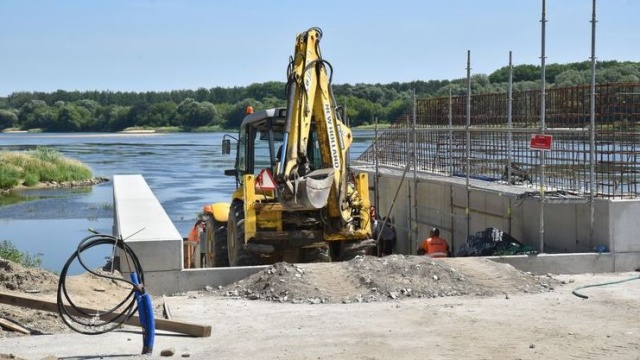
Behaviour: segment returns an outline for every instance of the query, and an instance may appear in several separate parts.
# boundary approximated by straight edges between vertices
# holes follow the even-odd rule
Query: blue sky
[[[321,45],[323,57],[333,64],[335,83],[383,83],[466,77],[466,52],[470,49],[472,73],[489,73],[508,63],[508,51],[513,50],[513,64],[540,64],[540,36],[541,0],[406,0],[384,1],[345,0],[303,1],[215,0],[199,1],[141,0],[39,0],[0,0],[0,97],[16,91],[95,90],[130,91],[153,91],[242,86],[268,81],[285,81],[288,59],[292,52],[296,34],[313,26],[321,27],[324,33]],[[592,0],[547,0],[546,56],[548,64],[589,60],[590,54]],[[640,0],[599,0],[597,4],[597,59],[602,60],[621,60],[640,61]]]

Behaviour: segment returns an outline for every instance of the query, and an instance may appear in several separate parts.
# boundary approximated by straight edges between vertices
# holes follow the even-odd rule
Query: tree
[[[66,103],[57,109],[57,116],[53,117],[50,122],[46,126],[44,130],[56,132],[73,132],[83,130],[83,124],[88,122],[91,116],[90,112],[84,108],[78,108],[74,103]]]
[[[15,110],[1,109],[0,110],[0,129],[11,128],[17,125],[18,121],[18,117]]]
[[[571,69],[563,72],[556,77],[556,81],[555,85],[559,87],[573,86],[578,85],[589,84],[589,76],[588,72]]]
[[[100,110],[97,118],[96,125],[101,131],[119,131],[131,126],[128,116],[131,107],[115,105],[109,105],[104,107]]]
[[[162,102],[154,104],[150,106],[149,111],[148,122],[150,126],[155,126],[159,127],[166,126],[171,126],[176,115],[176,109],[177,107],[175,103],[167,101]]]
[[[231,129],[237,129],[241,126],[242,121],[246,115],[246,110],[248,106],[252,106],[256,110],[262,108],[262,103],[256,100],[251,98],[247,98],[234,104],[227,109],[226,113],[224,113],[224,127]]]
[[[52,115],[49,107],[45,101],[39,100],[31,100],[23,104],[20,109],[18,117],[21,124],[21,128],[25,129],[46,128],[47,122],[51,120]]]
[[[190,98],[187,98],[178,105],[176,109],[176,117],[178,124],[191,128],[209,125],[214,123],[214,122],[218,116],[218,112],[213,104],[208,102],[198,102]]]
[[[410,98],[401,99],[395,100],[388,105],[385,110],[382,121],[385,122],[392,123],[396,121],[399,117],[406,113],[409,113],[412,107],[412,102]]]

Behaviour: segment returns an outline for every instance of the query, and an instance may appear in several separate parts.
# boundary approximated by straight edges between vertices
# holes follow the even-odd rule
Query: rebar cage
[[[553,148],[541,157],[540,151],[530,149],[530,137],[541,132],[540,108],[541,90],[513,91],[509,121],[509,97],[507,93],[471,95],[470,126],[467,126],[467,96],[423,99],[416,99],[415,109],[400,117],[389,129],[385,129],[368,149],[359,156],[359,161],[372,163],[377,159],[378,165],[404,167],[410,161],[414,161],[415,170],[437,173],[447,176],[461,176],[491,181],[501,181],[515,185],[527,183],[540,185],[542,177],[540,168],[544,167],[544,185],[547,189],[584,194],[593,191],[596,197],[617,198],[638,198],[639,186],[640,83],[599,84],[595,88],[595,111],[594,152],[590,149],[591,139],[590,113],[591,89],[590,85],[547,89],[545,93],[546,108],[544,133],[553,136]],[[592,170],[595,181],[591,181]]]

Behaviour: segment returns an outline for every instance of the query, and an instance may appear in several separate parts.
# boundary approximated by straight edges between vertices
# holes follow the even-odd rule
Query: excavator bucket
[[[293,182],[293,196],[286,196],[287,200],[283,202],[285,209],[290,210],[314,210],[322,208],[326,206],[333,182],[335,169],[330,168],[313,171]]]

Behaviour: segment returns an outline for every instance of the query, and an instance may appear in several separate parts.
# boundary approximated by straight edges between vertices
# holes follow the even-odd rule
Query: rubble
[[[540,277],[525,273],[505,264],[498,264],[482,258],[448,259],[434,259],[422,256],[391,255],[386,257],[359,256],[347,262],[314,264],[294,264],[279,262],[258,273],[232,284],[212,290],[208,289],[208,293],[230,298],[306,304],[339,303],[347,304],[352,303],[397,300],[405,298],[432,298],[450,296],[490,296],[501,294],[552,291],[557,281],[548,276]],[[496,279],[492,281],[487,281],[487,272],[495,271]],[[453,267],[463,261],[468,265],[460,269]],[[486,272],[475,274],[474,267]]]

